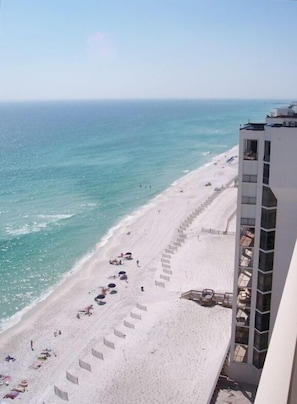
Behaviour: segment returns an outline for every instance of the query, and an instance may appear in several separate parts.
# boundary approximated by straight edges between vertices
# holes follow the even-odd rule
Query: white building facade
[[[295,244],[297,236],[297,103],[284,108],[274,109],[266,118],[266,123],[249,123],[240,129],[238,188],[236,244],[233,311],[229,371],[229,376],[236,380],[254,384],[258,384],[265,359]]]

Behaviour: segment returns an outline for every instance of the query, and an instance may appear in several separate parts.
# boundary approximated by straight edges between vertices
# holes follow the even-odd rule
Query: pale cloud
[[[102,32],[98,31],[92,34],[87,38],[86,43],[86,51],[88,56],[95,59],[104,60],[109,60],[114,59],[117,55],[117,50],[115,45],[110,37],[106,34]]]

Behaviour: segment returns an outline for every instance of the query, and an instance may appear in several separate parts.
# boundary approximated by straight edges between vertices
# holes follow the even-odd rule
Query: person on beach
[[[136,261],[138,268],[139,266],[139,260]]]
[[[32,352],[34,350],[33,346],[33,342],[32,339],[30,343],[31,347]]]

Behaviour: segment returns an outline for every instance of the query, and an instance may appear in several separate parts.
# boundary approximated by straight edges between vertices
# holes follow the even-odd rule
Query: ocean
[[[112,235],[114,230],[128,215],[133,216],[138,209],[153,199],[186,173],[208,163],[215,155],[223,153],[238,143],[238,127],[249,120],[263,122],[266,114],[272,108],[285,102],[262,100],[112,100],[108,101],[79,101],[0,103],[0,309],[0,332],[17,322],[26,310],[44,298],[72,271],[83,265],[84,258],[98,250]]]

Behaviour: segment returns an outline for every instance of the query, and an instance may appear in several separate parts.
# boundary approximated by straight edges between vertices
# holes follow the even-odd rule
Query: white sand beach
[[[203,404],[208,403],[226,355],[231,333],[231,309],[216,305],[212,307],[203,307],[192,301],[180,298],[182,293],[191,290],[210,288],[222,293],[233,291],[235,213],[237,193],[233,180],[237,176],[238,164],[237,157],[227,164],[229,157],[239,154],[236,146],[205,166],[188,174],[174,184],[147,206],[141,209],[135,217],[125,220],[108,242],[86,260],[81,270],[75,271],[45,300],[28,312],[20,323],[0,334],[0,374],[10,377],[1,381],[0,396],[3,402],[8,403],[13,400],[3,397],[25,379],[29,385],[12,401],[33,404],[53,404],[65,402],[59,394],[72,403],[138,404],[147,403]],[[98,304],[93,300],[111,282],[117,285],[108,290],[102,304]],[[132,261],[120,257],[120,253],[132,252]],[[92,305],[91,316],[78,311]],[[110,265],[109,260],[121,259],[124,265]],[[120,280],[118,271],[125,271],[129,279]],[[8,362],[4,360],[8,354],[17,360]],[[204,229],[212,229],[216,232],[208,232]],[[45,360],[46,352],[50,355]]]

